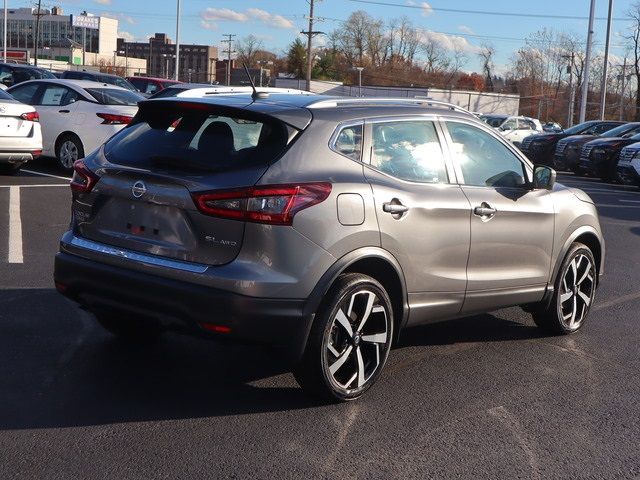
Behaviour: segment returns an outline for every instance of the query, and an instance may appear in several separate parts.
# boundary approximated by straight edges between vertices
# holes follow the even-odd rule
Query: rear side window
[[[382,172],[403,180],[424,183],[448,183],[448,178],[444,158],[439,139],[433,122],[424,120],[415,121],[400,121],[376,123],[372,125],[372,141],[371,166]]]
[[[111,163],[154,169],[219,172],[259,165],[268,165],[277,159],[286,147],[290,136],[286,125],[276,120],[254,119],[248,116],[220,111],[209,111],[170,109],[160,106],[148,107],[140,120],[124,129],[109,140],[105,146],[105,155]]]
[[[331,149],[336,152],[354,160],[359,161],[361,157],[363,132],[363,127],[362,123],[357,125],[345,126],[338,130],[338,131],[331,143]]]
[[[142,96],[134,92],[127,90],[121,90],[113,88],[87,88],[86,91],[100,103],[107,105],[120,105],[135,106],[140,101],[145,99]]]
[[[17,100],[23,103],[30,104],[35,104],[35,96],[40,86],[40,83],[29,83],[31,84],[21,85],[11,89],[10,94]]]

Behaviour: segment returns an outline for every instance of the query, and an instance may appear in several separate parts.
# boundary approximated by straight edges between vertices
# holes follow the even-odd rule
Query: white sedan
[[[39,114],[42,123],[43,155],[55,156],[63,169],[70,171],[75,161],[96,149],[131,121],[138,108],[137,103],[146,99],[137,93],[113,85],[91,81],[54,79],[43,79],[23,82],[7,91],[19,101],[34,106]]]
[[[38,114],[33,106],[22,104],[4,91],[0,89],[0,174],[15,174],[24,163],[38,157],[42,152],[42,137]]]

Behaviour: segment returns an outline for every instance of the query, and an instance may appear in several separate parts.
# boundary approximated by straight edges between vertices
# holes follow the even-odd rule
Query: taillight
[[[29,112],[21,114],[20,117],[21,118],[25,120],[35,122],[39,122],[39,117],[40,119],[38,112],[33,111],[35,112]]]
[[[332,188],[331,183],[308,183],[296,185],[259,186],[233,190],[199,193],[193,194],[194,201],[201,212],[208,215],[224,218],[268,224],[291,225],[294,217],[297,212],[322,202],[329,196]]]
[[[39,157],[42,153],[42,150],[35,150],[31,152],[32,156],[34,159]]]
[[[83,160],[77,160],[74,164],[74,172],[70,184],[72,191],[80,193],[86,193],[90,192],[98,181],[100,177],[87,168]]]
[[[131,122],[133,117],[132,116],[112,114],[108,113],[96,113],[97,116],[103,119],[102,124],[114,125],[127,124]]]

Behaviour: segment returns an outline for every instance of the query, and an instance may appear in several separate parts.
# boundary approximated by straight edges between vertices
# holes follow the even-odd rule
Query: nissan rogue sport
[[[185,99],[175,98],[143,101],[132,122],[89,156],[76,162],[72,183],[72,225],[62,238],[55,264],[55,288],[94,314],[98,322],[113,334],[131,340],[148,340],[169,329],[270,345],[288,354],[296,380],[306,390],[334,401],[359,398],[379,377],[393,343],[407,327],[513,306],[522,306],[542,329],[558,334],[573,334],[585,324],[603,268],[604,244],[596,208],[585,192],[555,183],[555,172],[548,167],[534,167],[518,150],[493,129],[458,107],[429,100],[348,98],[260,93]]]

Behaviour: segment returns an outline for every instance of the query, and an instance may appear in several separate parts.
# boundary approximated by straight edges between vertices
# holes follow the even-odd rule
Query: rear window
[[[94,97],[99,103],[107,105],[122,105],[135,106],[139,101],[144,100],[144,97],[134,92],[127,90],[121,90],[113,88],[87,88],[86,91]]]
[[[156,99],[157,98],[165,98],[174,97],[178,95],[180,93],[186,90],[187,89],[176,87],[168,87],[154,94],[152,98]]]
[[[112,163],[144,168],[192,171],[196,170],[216,172],[270,164],[278,158],[288,144],[289,133],[285,124],[274,119],[257,119],[235,113],[231,114],[226,110],[201,111],[169,109],[164,106],[149,107],[140,120],[122,130],[108,141],[105,147],[106,158]]]
[[[9,94],[4,91],[5,90],[0,89],[0,100],[14,100],[14,98]]]

